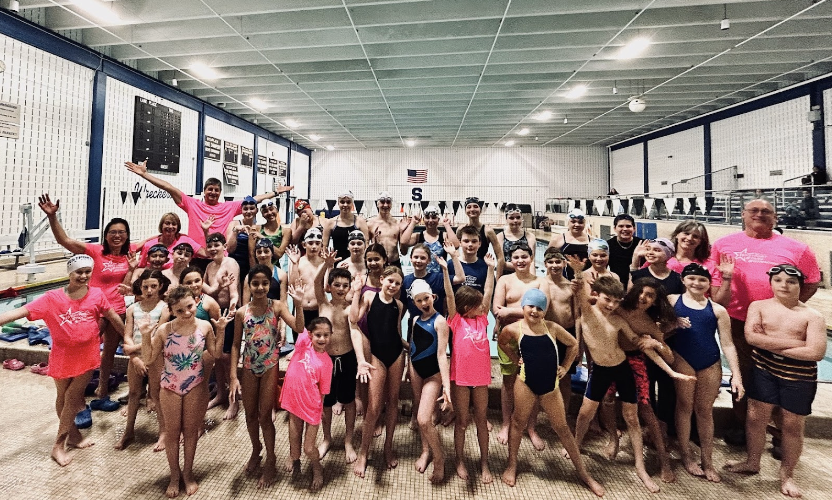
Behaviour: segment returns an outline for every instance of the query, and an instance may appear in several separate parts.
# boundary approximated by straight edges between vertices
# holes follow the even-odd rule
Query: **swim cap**
[[[169,252],[168,248],[163,244],[159,243],[152,245],[148,251],[148,255],[158,252],[161,252],[167,256]]]
[[[547,309],[548,299],[545,293],[536,288],[531,288],[525,292],[522,299],[521,306],[522,307],[529,305],[545,311]]]
[[[506,215],[514,213],[521,213],[521,210],[518,205],[511,203],[506,206],[505,213]]]
[[[433,291],[428,283],[424,280],[420,279],[415,279],[412,284],[408,291],[408,293],[411,299],[415,299],[418,295],[424,293],[433,294]]]
[[[242,205],[257,205],[257,203],[256,199],[251,196],[247,196],[242,200]]]
[[[465,199],[464,207],[465,206],[466,207],[470,204],[474,203],[481,206],[481,203],[478,197],[469,197]]]
[[[337,199],[347,198],[354,199],[354,197],[353,193],[349,190],[346,190],[337,195]]]
[[[273,252],[274,247],[274,243],[268,238],[259,238],[255,244],[255,248],[268,248],[272,250]]]
[[[376,201],[386,200],[388,201],[392,201],[392,196],[389,192],[385,191],[383,191],[377,195]]]
[[[79,269],[86,268],[92,268],[94,264],[93,258],[85,254],[78,254],[71,257],[67,262],[67,272],[71,273]]]
[[[361,231],[356,229],[349,232],[347,239],[348,243],[350,241],[357,240],[366,241],[365,234]]]
[[[173,248],[174,251],[181,250],[185,250],[193,254],[194,253],[193,246],[187,242],[183,242],[178,244]]]
[[[793,265],[784,263],[785,264],[780,264],[769,269],[767,272],[770,278],[776,275],[781,273],[785,273],[789,276],[796,277],[801,285],[803,285],[805,278],[805,276],[802,271]]]
[[[605,240],[598,238],[591,240],[588,245],[588,250],[590,253],[595,250],[601,250],[609,254],[609,244]]]
[[[424,209],[423,213],[426,214],[430,213],[437,214],[437,215],[440,213],[439,208],[434,205],[429,205],[428,207]]]
[[[305,209],[310,208],[309,204],[306,200],[302,199],[297,199],[294,205],[295,210],[298,214],[302,213]]]
[[[692,275],[706,277],[710,281],[712,278],[711,274],[708,269],[696,263],[689,264],[683,269],[681,274],[682,278]]]
[[[666,238],[657,238],[652,240],[648,240],[649,242],[653,242],[658,244],[665,254],[668,259],[674,256],[676,252],[675,245],[672,241]]]
[[[308,229],[304,235],[303,240],[305,242],[311,240],[315,240],[322,241],[322,235],[321,230],[316,227]]]
[[[568,217],[571,219],[583,219],[585,218],[585,214],[582,210],[578,208],[574,208],[568,212]]]

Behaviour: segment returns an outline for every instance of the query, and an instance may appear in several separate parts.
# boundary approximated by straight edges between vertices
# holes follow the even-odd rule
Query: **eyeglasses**
[[[804,274],[798,269],[791,266],[780,265],[770,268],[767,272],[768,276],[773,276],[782,273],[801,279],[805,278]]]
[[[126,235],[127,233],[127,231],[123,230],[111,230],[106,233],[109,235],[115,236]]]
[[[750,214],[754,215],[758,214],[768,216],[774,215],[774,211],[770,209],[766,208],[759,208],[753,207],[755,208],[748,208],[744,210]]]

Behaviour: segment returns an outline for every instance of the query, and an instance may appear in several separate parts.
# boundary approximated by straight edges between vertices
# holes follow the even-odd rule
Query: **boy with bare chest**
[[[292,246],[286,251],[291,263],[289,275],[289,283],[296,283],[299,278],[303,284],[314,283],[318,272],[324,265],[324,260],[321,255],[323,235],[319,228],[314,227],[307,230],[303,238],[303,246],[306,254],[302,256],[300,250],[297,246]],[[304,311],[304,318],[307,323],[319,316],[319,306],[314,287],[306,287],[300,304]],[[295,307],[299,306],[296,302]]]

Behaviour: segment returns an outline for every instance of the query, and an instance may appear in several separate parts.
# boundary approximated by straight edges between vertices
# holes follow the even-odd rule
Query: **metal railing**
[[[672,184],[671,185],[671,192],[675,197],[698,192],[704,192],[706,193],[715,191],[736,190],[737,188],[737,166],[731,166],[707,173],[698,175],[690,178],[680,180]],[[730,177],[732,186],[720,186],[715,189],[709,190],[704,190],[704,181],[707,177],[711,177],[712,181],[716,174],[732,170],[733,174]],[[703,184],[702,189],[697,189],[693,191],[677,191],[677,186],[682,185],[687,185],[702,178]]]

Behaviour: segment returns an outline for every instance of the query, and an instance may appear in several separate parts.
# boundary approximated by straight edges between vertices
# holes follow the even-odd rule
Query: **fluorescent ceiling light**
[[[289,119],[285,120],[285,122],[286,125],[291,128],[295,128],[299,127],[300,124],[296,121],[293,119]]]
[[[271,106],[258,98],[254,98],[250,99],[249,104],[256,109],[261,111],[266,109],[270,107]]]
[[[310,134],[309,138],[313,141],[317,141],[321,140],[322,137],[318,135],[314,134]]]
[[[644,51],[651,43],[650,39],[646,37],[636,37],[621,48],[617,56],[618,59],[631,59],[636,57]]]
[[[510,147],[514,145],[515,143],[515,141],[514,140],[510,140],[505,143],[506,148],[507,147]]]
[[[588,87],[585,85],[577,85],[570,90],[566,95],[567,98],[573,99],[578,98],[586,94]]]
[[[527,128],[523,128],[516,133],[519,135],[524,136],[528,134],[529,134],[530,130]]]
[[[104,24],[121,24],[122,21],[116,12],[110,6],[106,6],[101,2],[94,0],[72,0],[72,3],[85,12],[104,22]]]
[[[214,68],[212,68],[201,62],[197,62],[190,66],[190,70],[198,77],[204,79],[211,80],[219,78],[219,75]]]
[[[332,145],[327,145],[326,148],[327,150],[331,151],[335,149],[336,148]]]
[[[543,111],[534,116],[534,120],[541,121],[546,121],[550,119],[552,115],[551,111]]]
[[[406,139],[406,145],[409,147],[413,147],[416,145],[416,141],[412,139],[408,139],[407,141]]]

